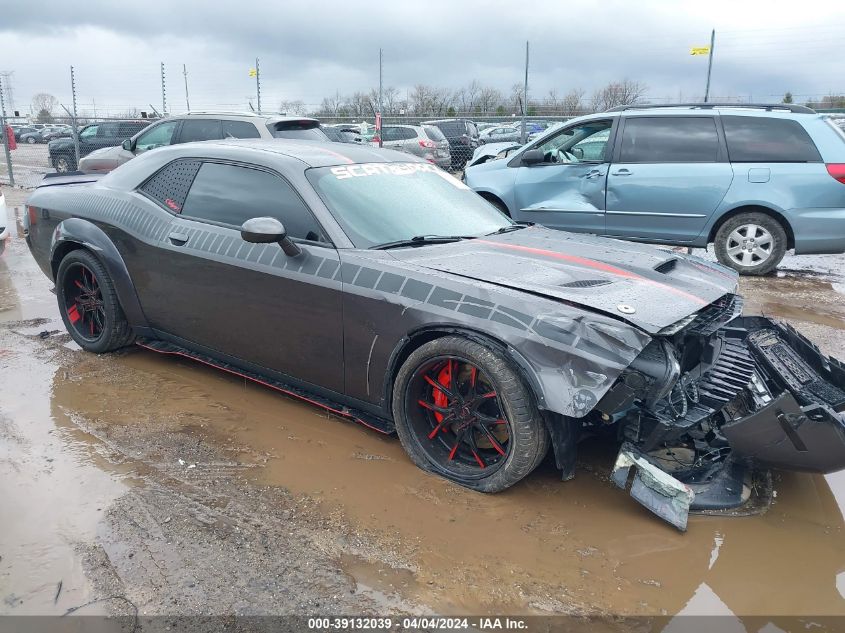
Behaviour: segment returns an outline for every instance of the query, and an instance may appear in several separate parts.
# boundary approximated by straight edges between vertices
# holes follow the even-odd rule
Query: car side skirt
[[[329,398],[298,386],[221,360],[212,356],[198,352],[169,341],[140,338],[135,343],[142,348],[162,354],[181,356],[234,375],[240,376],[289,396],[316,406],[341,417],[351,420],[377,432],[388,435],[396,432],[393,423],[360,410],[349,407]]]

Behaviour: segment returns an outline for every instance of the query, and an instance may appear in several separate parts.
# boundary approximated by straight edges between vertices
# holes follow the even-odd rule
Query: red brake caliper
[[[437,381],[446,388],[448,388],[451,382],[451,361],[448,361],[446,365],[442,368],[437,377]],[[446,408],[448,405],[448,398],[443,392],[438,389],[433,389],[433,400],[435,405],[439,407]],[[441,413],[435,412],[434,415],[438,423],[442,421],[443,417]],[[444,432],[446,427],[444,426]]]

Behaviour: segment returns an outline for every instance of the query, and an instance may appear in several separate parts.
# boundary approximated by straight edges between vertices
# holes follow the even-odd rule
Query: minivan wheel
[[[774,270],[783,258],[787,249],[787,234],[781,223],[767,214],[756,212],[749,212],[740,214],[725,222],[718,230],[714,240],[715,252],[720,263],[733,269],[744,275],[764,275]]]
[[[500,353],[469,339],[457,336],[449,336],[426,343],[410,355],[397,374],[392,404],[394,420],[400,441],[413,462],[418,466],[468,488],[483,492],[498,492],[513,485],[533,471],[545,455],[549,446],[548,432],[531,393],[517,372]]]

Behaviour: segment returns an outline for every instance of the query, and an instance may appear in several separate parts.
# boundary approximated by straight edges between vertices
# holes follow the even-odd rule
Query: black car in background
[[[455,170],[463,169],[475,150],[481,143],[479,139],[479,132],[476,126],[472,121],[465,119],[445,119],[422,122],[422,125],[429,125],[439,128],[449,143],[452,160],[451,168]]]
[[[133,136],[151,124],[150,120],[106,121],[91,124],[79,129],[79,158],[83,157],[95,150],[107,147],[119,146],[125,140]],[[77,161],[72,137],[54,139],[48,143],[48,149],[50,164],[59,172],[64,173],[77,170]]]

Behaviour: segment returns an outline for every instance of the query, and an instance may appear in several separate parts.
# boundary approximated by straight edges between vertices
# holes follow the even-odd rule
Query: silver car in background
[[[418,156],[446,170],[451,168],[451,153],[448,141],[441,131],[436,127],[428,125],[386,125],[381,128],[382,147],[405,152]],[[372,140],[374,145],[378,145],[378,136]]]

